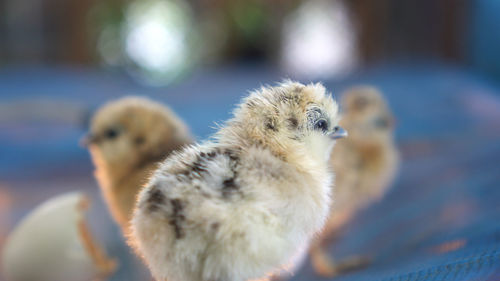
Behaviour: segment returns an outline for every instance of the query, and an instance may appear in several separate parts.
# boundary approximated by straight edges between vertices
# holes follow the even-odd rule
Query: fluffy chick
[[[340,123],[349,133],[349,138],[339,141],[332,153],[330,162],[336,174],[334,192],[335,202],[332,206],[328,220],[323,231],[319,237],[310,247],[312,264],[318,274],[331,277],[345,270],[350,270],[365,263],[366,259],[356,258],[335,262],[327,253],[328,244],[343,225],[360,209],[381,198],[387,190],[396,175],[398,164],[398,152],[393,140],[394,120],[391,112],[381,93],[376,88],[361,86],[350,90],[343,95],[341,102],[343,110],[343,117]]]
[[[259,278],[286,263],[301,246],[307,243],[314,234],[322,228],[330,207],[331,173],[327,163],[335,139],[346,135],[338,125],[338,106],[321,84],[304,85],[288,81],[277,86],[263,88],[252,93],[237,107],[232,118],[216,134],[212,141],[194,145],[175,153],[164,161],[144,189],[140,192],[132,220],[131,242],[142,256],[157,280],[222,281],[240,281]]]
[[[114,219],[126,234],[135,203],[136,196],[142,185],[146,183],[148,177],[157,166],[157,164],[173,151],[179,149],[183,146],[193,142],[187,128],[183,123],[169,108],[146,98],[136,97],[126,97],[106,104],[98,110],[91,120],[90,132],[84,140],[91,154],[93,162],[96,168],[95,175],[107,205]]]

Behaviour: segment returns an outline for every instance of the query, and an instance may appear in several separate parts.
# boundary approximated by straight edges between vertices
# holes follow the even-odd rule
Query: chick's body
[[[321,229],[329,209],[331,177],[327,161],[333,141],[325,134],[336,131],[337,117],[337,106],[320,85],[304,85],[297,83],[287,82],[277,87],[263,89],[250,95],[235,112],[235,116],[216,136],[215,141],[193,146],[171,156],[161,165],[145,188],[141,191],[132,222],[132,242],[143,256],[157,280],[204,280],[236,281],[258,278],[286,263],[301,246],[307,243],[314,233]]]
[[[363,207],[381,198],[385,193],[393,179],[397,169],[398,155],[394,146],[390,143],[384,144],[362,146],[358,147],[347,142],[343,143],[339,142],[338,147],[335,148],[336,158],[331,161],[332,167],[337,171],[335,195],[336,195],[336,203],[332,208],[332,215],[336,216],[342,211],[350,212]],[[343,156],[344,161],[340,160]]]
[[[99,183],[103,196],[114,219],[122,228],[126,232],[138,192],[141,186],[146,183],[148,178],[157,166],[157,164],[173,151],[192,142],[188,130],[179,118],[165,106],[145,98],[133,97],[127,97],[109,103],[101,108],[93,118],[89,135],[87,140],[89,149],[96,168],[95,175]]]
[[[382,95],[375,89],[371,87],[356,87],[345,93],[342,98],[343,117],[340,123],[349,133],[348,139],[339,141],[332,152],[330,160],[332,168],[336,173],[335,184],[333,191],[335,198],[335,202],[332,206],[328,220],[322,233],[311,247],[311,256],[313,264],[317,272],[325,276],[330,276],[340,273],[343,267],[356,266],[355,259],[343,265],[331,259],[326,252],[329,241],[358,210],[381,198],[388,189],[396,174],[399,156],[393,138],[393,117]]]

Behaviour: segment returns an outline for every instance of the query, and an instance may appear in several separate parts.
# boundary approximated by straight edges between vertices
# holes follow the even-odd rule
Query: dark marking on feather
[[[303,91],[304,87],[305,86],[295,86],[293,90],[294,93],[299,94]]]
[[[291,129],[296,129],[298,126],[298,121],[296,117],[292,117],[288,119],[289,127]]]
[[[238,155],[234,150],[228,149],[224,151],[224,155],[228,157],[230,159],[232,166],[235,166],[239,164],[239,160],[240,160]]]
[[[280,94],[282,95],[278,95],[280,96],[278,97],[281,102],[287,103],[291,100],[290,96],[289,96],[286,94]]]
[[[199,157],[198,157],[196,161],[191,165],[191,170],[201,176],[203,172],[204,173],[207,172],[205,164],[203,159]]]
[[[194,177],[199,178],[203,176],[203,174],[207,172],[207,169],[206,162],[211,159],[215,157],[216,154],[213,152],[205,153],[207,152],[200,152],[195,161],[191,163],[187,163],[183,162],[181,163],[184,164],[186,168],[179,173],[189,178],[190,178]]]
[[[214,150],[207,152],[201,152],[200,155],[201,158],[209,160],[214,158],[216,155],[220,153],[219,149],[214,149]]]
[[[238,191],[239,187],[236,183],[234,177],[232,178],[230,178],[223,181],[222,185],[222,194],[223,198],[227,198],[231,196],[234,192]]]
[[[214,223],[212,223],[211,226],[212,230],[217,231],[219,229],[220,225],[220,223],[216,222]]]
[[[251,100],[249,100],[246,104],[248,108],[252,108],[251,109],[256,107],[256,105],[255,101]]]
[[[180,239],[184,237],[185,234],[183,229],[182,228],[182,224],[185,220],[185,216],[183,212],[184,207],[183,202],[179,199],[171,199],[170,202],[172,206],[172,212],[171,217],[169,221],[169,223],[174,229],[176,239]]]
[[[159,206],[165,204],[165,195],[156,187],[158,186],[152,186],[150,190],[148,192],[147,203],[147,207],[149,212],[153,212],[159,209]]]
[[[278,96],[278,97],[281,102],[290,103],[300,104],[302,102],[302,98],[301,94],[303,89],[303,87],[298,86],[296,87],[295,87],[288,92],[286,92]]]
[[[276,126],[271,118],[267,118],[269,119],[266,119],[265,123],[266,129],[271,130],[275,132],[279,131],[278,130],[276,127]]]

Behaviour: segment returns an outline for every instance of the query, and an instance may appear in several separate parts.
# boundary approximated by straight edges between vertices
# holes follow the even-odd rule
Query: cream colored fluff
[[[87,140],[89,150],[96,168],[95,174],[107,205],[114,219],[121,227],[123,232],[126,233],[137,195],[142,185],[146,183],[148,178],[157,166],[159,162],[163,160],[173,151],[192,142],[188,129],[183,123],[170,109],[163,105],[146,98],[138,97],[126,97],[108,103],[98,110],[92,119],[90,131]]]
[[[234,116],[219,131],[211,141],[191,146],[168,157],[156,171],[144,189],[140,192],[132,220],[130,242],[142,256],[157,280],[180,281],[240,281],[259,278],[281,267],[322,228],[329,211],[332,175],[328,166],[328,160],[334,141],[327,136],[339,122],[338,107],[336,103],[320,84],[303,85],[289,80],[275,87],[265,87],[250,94],[234,111]],[[316,128],[319,119],[327,120],[328,127],[323,131]]]

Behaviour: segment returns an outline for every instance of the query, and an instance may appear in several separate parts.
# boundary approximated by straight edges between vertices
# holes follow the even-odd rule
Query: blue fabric
[[[500,1],[494,0],[477,0],[471,2],[470,5],[471,10],[468,15],[470,18],[471,24],[469,28],[468,45],[469,56],[473,66],[481,71],[499,79],[500,79],[500,54],[498,51],[500,48],[500,32],[497,31],[500,29],[500,22],[497,17],[500,13]]]
[[[339,241],[329,249],[337,259],[358,255],[372,256],[374,262],[365,269],[340,276],[337,280],[500,280],[500,87],[495,83],[475,74],[452,66],[428,63],[416,64],[397,64],[378,66],[355,74],[343,80],[325,81],[326,86],[338,96],[348,87],[354,84],[374,84],[385,93],[398,120],[397,139],[403,158],[400,173],[393,187],[384,199],[361,211],[343,230]],[[17,106],[24,101],[45,104],[64,101],[82,112],[90,111],[107,100],[129,94],[145,95],[169,104],[187,122],[198,139],[204,139],[214,132],[215,123],[229,118],[231,109],[247,91],[267,83],[273,83],[286,75],[265,67],[257,66],[230,66],[213,69],[200,70],[185,81],[166,88],[149,88],[139,85],[122,74],[66,67],[47,68],[41,67],[15,67],[0,69],[0,106]],[[9,213],[10,228],[36,204],[55,194],[74,188],[84,189],[94,197],[94,210],[88,215],[110,252],[120,258],[122,266],[112,280],[138,280],[128,249],[119,240],[117,229],[107,216],[99,215],[107,212],[100,201],[97,187],[92,177],[92,167],[86,151],[78,145],[78,140],[85,132],[84,120],[40,116],[32,112],[24,112],[20,121],[0,112],[0,183],[15,200]],[[308,262],[291,280],[323,280],[314,274]]]

